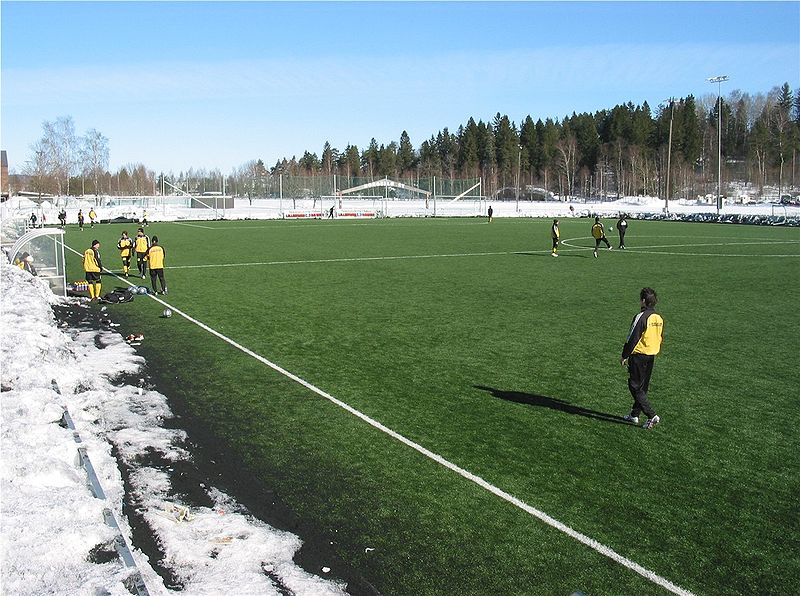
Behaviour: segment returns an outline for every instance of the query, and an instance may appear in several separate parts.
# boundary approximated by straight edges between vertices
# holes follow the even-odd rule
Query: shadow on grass
[[[621,424],[629,424],[622,417],[578,406],[557,398],[533,394],[514,391],[507,391],[475,384],[473,387],[490,393],[493,397],[522,404],[551,409],[573,415],[577,415],[609,422]]]

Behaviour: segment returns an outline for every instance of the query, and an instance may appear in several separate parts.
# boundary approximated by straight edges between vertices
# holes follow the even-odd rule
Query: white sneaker
[[[632,424],[638,424],[639,420],[639,418],[635,416],[632,416],[629,414],[623,417],[624,420]]]
[[[556,253],[551,253],[553,257],[557,257],[560,256]]]
[[[655,416],[647,421],[643,426],[643,428],[647,429],[651,429],[660,423],[660,418],[657,414]]]
[[[594,258],[597,258],[598,256],[597,252],[595,251],[593,254]]]

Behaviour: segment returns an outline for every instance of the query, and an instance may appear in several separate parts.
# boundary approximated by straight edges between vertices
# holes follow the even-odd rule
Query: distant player
[[[83,231],[84,227],[84,216],[81,209],[80,211],[80,208],[77,216],[78,220],[78,223],[80,231]]]
[[[151,281],[151,285],[154,293],[158,293],[156,281],[160,281],[161,290],[160,294],[168,294],[165,282],[164,273],[165,250],[159,245],[158,236],[153,236],[152,243],[147,252],[146,257],[149,264]]]
[[[617,228],[619,235],[619,249],[625,249],[625,244],[624,240],[625,234],[627,230],[628,224],[625,214],[621,213],[618,220],[617,224]]]
[[[93,228],[95,223],[95,219],[97,218],[97,214],[93,208],[91,208],[88,214],[90,219],[90,228]]]
[[[643,288],[640,292],[640,313],[634,317],[627,340],[623,347],[620,361],[623,366],[627,364],[629,373],[628,388],[634,400],[630,414],[625,416],[625,420],[634,424],[639,424],[639,414],[643,412],[649,419],[644,425],[644,428],[651,429],[661,421],[647,398],[655,356],[659,353],[663,340],[664,320],[654,309],[658,300],[656,293],[652,288]]]
[[[597,251],[599,246],[601,242],[604,242],[610,251],[612,247],[606,237],[605,232],[604,226],[600,221],[600,217],[595,217],[595,222],[592,227],[591,231],[596,243],[593,255],[596,259],[598,255]]]
[[[560,238],[559,223],[559,219],[554,219],[551,228],[552,249],[552,253],[551,253],[553,257],[558,257],[558,249]]]
[[[489,206],[487,211],[488,219],[488,223],[492,223],[493,219],[493,210],[492,206]]]
[[[141,220],[141,226],[148,226],[147,214],[147,210],[143,210]]]
[[[127,231],[123,231],[117,245],[120,252],[120,256],[122,260],[124,277],[129,277],[129,271],[132,254],[134,246],[133,240],[128,235]]]
[[[85,251],[83,261],[83,266],[85,273],[85,277],[88,283],[88,289],[91,301],[93,301],[99,298],[101,294],[101,279],[100,274],[102,270],[102,266],[100,256],[100,242],[96,239],[92,241],[91,247]]]
[[[143,228],[140,227],[137,232],[137,236],[134,240],[134,248],[137,260],[137,269],[143,280],[145,278],[147,269],[147,262],[146,258],[147,252],[150,246],[150,239],[145,234]]]

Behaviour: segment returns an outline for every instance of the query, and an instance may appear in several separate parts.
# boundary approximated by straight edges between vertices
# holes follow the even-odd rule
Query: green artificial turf
[[[560,258],[550,257],[549,220],[413,220],[284,222],[272,221],[155,223],[148,228],[166,249],[167,303],[401,434],[687,590],[711,594],[790,593],[800,583],[800,509],[797,498],[800,443],[793,422],[798,412],[798,326],[794,306],[800,291],[800,229],[631,220],[624,251],[603,249],[592,259],[589,219],[563,219]],[[227,448],[231,463],[240,465],[333,540],[337,552],[383,594],[647,594],[664,590],[402,444],[180,316],[158,318],[164,305],[139,297],[132,303],[108,307],[123,322],[122,332],[145,333],[141,353],[162,371],[159,389],[184,403]],[[650,396],[663,422],[651,432],[619,422],[631,403],[619,357],[643,285],[656,288],[665,325],[665,347],[656,362]],[[102,225],[82,233],[70,227],[66,244],[82,253],[93,236],[101,239],[104,266],[120,269],[115,244],[123,225]],[[71,278],[81,277],[79,257],[67,257]],[[104,291],[121,284],[105,275]]]

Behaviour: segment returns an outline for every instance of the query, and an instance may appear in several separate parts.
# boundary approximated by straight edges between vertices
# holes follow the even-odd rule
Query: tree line
[[[108,170],[109,140],[93,128],[80,137],[76,135],[71,116],[43,123],[43,135],[32,147],[32,156],[24,168],[28,186],[43,192],[68,194],[147,195],[172,192],[166,181],[188,192],[222,191],[243,196],[253,191],[253,180],[273,176],[334,176],[373,179],[387,177],[412,181],[419,178],[483,179],[483,195],[500,196],[540,189],[563,196],[601,197],[615,195],[650,195],[691,198],[714,191],[718,169],[721,164],[723,191],[726,182],[735,181],[763,190],[764,186],[797,187],[797,159],[800,148],[800,89],[793,93],[788,82],[766,93],[750,94],[735,90],[725,97],[713,95],[666,100],[653,109],[645,102],[638,106],[630,102],[592,113],[574,113],[562,119],[527,117],[518,124],[498,112],[490,122],[471,118],[454,132],[445,127],[415,148],[407,132],[403,131],[398,141],[380,145],[373,137],[365,150],[349,144],[341,151],[325,141],[320,155],[307,149],[301,157],[281,158],[269,169],[260,158],[249,161],[224,175],[219,169],[157,173],[142,164],[128,164],[112,172]]]

